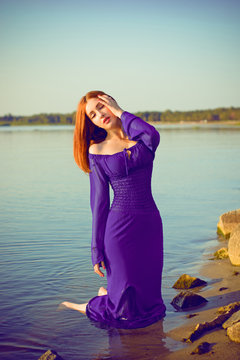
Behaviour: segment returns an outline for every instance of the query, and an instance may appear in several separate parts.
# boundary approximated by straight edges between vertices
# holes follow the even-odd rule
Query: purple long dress
[[[128,329],[145,327],[161,319],[165,314],[166,308],[162,300],[161,287],[163,260],[163,236],[161,215],[152,196],[151,187],[151,180],[155,151],[160,141],[160,135],[154,127],[138,117],[124,110],[121,116],[122,125],[129,139],[138,142],[129,148],[111,155],[89,154],[90,172],[90,201],[92,213],[92,239],[91,248],[93,265],[103,260],[106,266],[107,280],[107,295],[101,296],[96,296],[89,300],[86,310],[87,316],[92,320],[117,328],[123,328]],[[109,182],[113,190],[114,198],[110,207]]]

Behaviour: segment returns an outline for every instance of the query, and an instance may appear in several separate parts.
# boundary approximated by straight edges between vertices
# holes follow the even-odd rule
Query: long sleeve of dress
[[[104,238],[106,223],[108,215],[110,203],[109,188],[109,180],[106,174],[102,168],[98,160],[95,160],[95,157],[91,157],[89,160],[91,173],[89,173],[90,181],[90,203],[92,214],[92,237],[91,246],[92,262],[93,266],[98,263],[104,260]]]
[[[124,111],[121,116],[121,119],[124,130],[128,136],[131,140],[137,141],[140,139],[144,142],[147,147],[154,153],[160,142],[160,136],[159,132],[155,129],[156,128],[142,119],[126,111]]]

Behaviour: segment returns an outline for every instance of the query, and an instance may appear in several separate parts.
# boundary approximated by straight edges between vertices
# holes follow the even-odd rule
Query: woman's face
[[[117,118],[106,106],[101,103],[100,103],[98,98],[92,98],[87,101],[86,108],[86,113],[89,118],[93,123],[99,127],[106,129],[106,130],[116,124]]]

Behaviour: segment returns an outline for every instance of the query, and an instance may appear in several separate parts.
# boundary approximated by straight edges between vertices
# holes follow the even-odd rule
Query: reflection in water
[[[108,334],[109,345],[107,349],[101,349],[98,354],[93,355],[94,360],[106,359],[127,360],[125,359],[134,360],[149,360],[149,358],[153,359],[158,356],[162,355],[161,356],[169,354],[169,351],[166,346],[164,341],[163,341],[166,337],[163,331],[163,318],[157,322],[151,325],[144,328],[132,329],[119,329],[107,327],[98,323],[94,323],[90,320],[91,323],[97,327],[105,328]]]

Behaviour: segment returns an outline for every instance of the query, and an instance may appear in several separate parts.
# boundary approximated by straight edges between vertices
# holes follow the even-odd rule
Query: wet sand
[[[219,241],[218,245],[209,255],[204,266],[200,270],[199,277],[208,281],[208,286],[199,290],[195,290],[199,294],[207,299],[208,303],[202,307],[182,312],[183,325],[169,331],[166,335],[175,340],[182,341],[183,338],[187,338],[194,329],[197,324],[213,320],[217,315],[218,308],[240,300],[240,266],[233,266],[230,262],[229,258],[220,260],[209,260],[213,255],[214,251],[223,247],[227,247],[227,241]],[[207,332],[201,337],[192,343],[186,343],[184,348],[171,353],[164,359],[169,360],[194,359],[199,357],[203,360],[208,359],[230,360],[233,359],[240,360],[240,343],[232,342],[227,335],[226,330],[219,327],[218,329]],[[211,344],[211,349],[208,353],[200,355],[197,354],[191,355],[191,353],[201,342],[207,342]],[[198,314],[196,316],[186,320],[186,314]],[[218,290],[222,288],[228,288],[224,290]]]

